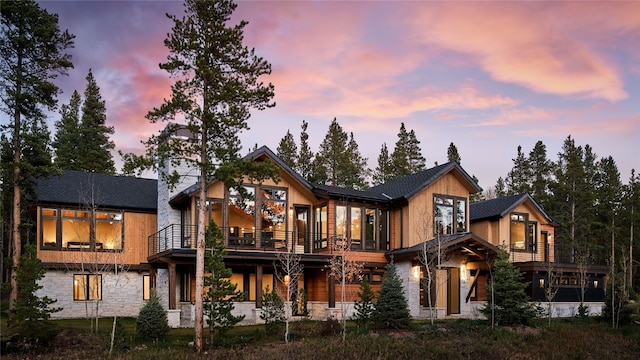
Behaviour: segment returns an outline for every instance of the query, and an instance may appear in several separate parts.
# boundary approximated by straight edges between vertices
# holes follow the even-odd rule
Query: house
[[[101,316],[136,316],[150,294],[147,236],[157,230],[157,180],[73,171],[65,171],[62,175],[38,180],[36,189],[38,197],[35,205],[29,210],[37,225],[37,256],[48,270],[41,282],[41,293],[57,300],[56,307],[61,307],[62,311],[55,313],[55,317],[67,318]]]
[[[476,317],[487,298],[485,287],[492,261],[505,240],[514,245],[511,254],[533,280],[540,279],[545,258],[553,264],[553,256],[538,242],[552,242],[555,224],[528,195],[497,212],[491,202],[469,204],[469,195],[482,190],[458,163],[450,162],[363,191],[310,183],[289,167],[267,147],[261,147],[246,157],[253,161],[273,161],[279,168],[279,181],[268,180],[261,183],[245,180],[241,191],[214,179],[206,184],[206,223],[212,220],[223,229],[223,240],[228,252],[224,264],[234,272],[231,279],[246,296],[244,301],[235,303],[235,313],[245,315],[245,323],[260,322],[262,292],[277,287],[278,254],[287,251],[299,254],[303,270],[299,278],[296,311],[318,319],[340,315],[339,284],[329,272],[330,260],[348,246],[350,256],[363,264],[362,277],[368,278],[375,292],[379,288],[386,266],[391,260],[397,265],[412,317],[427,317],[429,305],[441,316]],[[191,326],[194,320],[197,195],[198,187],[194,171],[184,164],[167,164],[163,170],[183,175],[179,184],[172,188],[159,177],[158,181],[119,176],[66,172],[63,177],[40,180],[38,184],[39,199],[36,207],[39,242],[38,256],[49,270],[42,282],[42,292],[55,299],[64,311],[55,315],[61,317],[80,317],[95,310],[102,316],[135,316],[152,287],[158,291],[172,326]],[[346,285],[346,306],[357,300],[358,282]],[[512,214],[523,216],[510,235]],[[354,312],[353,306],[347,306],[347,317]],[[535,232],[535,246],[528,234]],[[516,228],[528,231],[516,234]]]
[[[575,316],[577,309],[576,304],[582,302],[589,307],[589,311],[594,314],[601,314],[604,298],[604,281],[608,270],[606,266],[591,265],[578,263],[568,264],[556,262],[554,249],[555,229],[559,224],[547,214],[531,195],[525,193],[472,203],[470,208],[471,218],[471,231],[497,246],[502,247],[508,251],[512,262],[524,275],[524,279],[527,283],[527,295],[535,302],[548,302],[547,296],[553,295],[553,316]]]

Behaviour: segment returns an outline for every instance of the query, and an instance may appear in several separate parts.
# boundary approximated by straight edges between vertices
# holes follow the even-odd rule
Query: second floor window
[[[536,252],[537,238],[537,223],[529,221],[528,214],[520,213],[512,213],[510,216],[510,244],[512,250],[529,251]]]
[[[434,195],[434,233],[437,235],[447,235],[465,232],[467,229],[467,225],[466,198],[453,197],[444,195]]]
[[[55,250],[68,249],[101,250],[123,250],[123,213],[116,211],[90,211],[79,209],[53,208],[42,208],[41,213],[40,229],[41,239],[41,248]]]

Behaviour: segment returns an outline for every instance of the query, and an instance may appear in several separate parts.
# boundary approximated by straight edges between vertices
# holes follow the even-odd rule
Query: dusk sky
[[[640,2],[569,2],[309,1],[240,1],[233,18],[250,22],[245,29],[245,43],[272,64],[272,73],[266,80],[274,84],[276,108],[254,112],[249,122],[250,129],[241,135],[245,155],[255,143],[275,150],[288,128],[298,142],[302,120],[308,121],[311,149],[316,152],[334,116],[346,132],[353,132],[369,167],[374,169],[383,142],[393,151],[401,122],[416,133],[428,166],[445,162],[447,146],[454,141],[466,171],[477,176],[483,189],[494,186],[497,178],[509,172],[519,144],[527,155],[539,139],[545,143],[549,159],[555,161],[568,134],[580,145],[590,144],[599,157],[612,156],[617,161],[623,183],[627,183],[632,168],[640,169]],[[173,24],[164,13],[183,14],[182,1],[40,1],[44,8],[59,15],[60,26],[76,35],[73,61],[75,68],[56,82],[63,88],[59,105],[67,103],[74,89],[84,92],[88,70],[92,68],[107,108],[107,124],[115,127],[115,148],[124,152],[142,152],[141,142],[164,126],[150,124],[144,115],[170,94],[171,78],[157,67],[169,54],[163,43]],[[59,116],[56,112],[49,121],[51,125]],[[122,166],[116,153],[117,167]]]

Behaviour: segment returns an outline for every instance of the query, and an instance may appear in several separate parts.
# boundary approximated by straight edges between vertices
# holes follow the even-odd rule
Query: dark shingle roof
[[[473,180],[460,165],[455,162],[450,162],[423,171],[394,180],[388,182],[368,189],[367,192],[385,195],[392,199],[404,198],[407,199],[414,195],[422,189],[430,184],[453,169],[457,169],[464,178],[478,191],[482,190]]]
[[[353,200],[360,201],[383,202],[388,202],[390,199],[380,194],[373,192],[352,189],[350,188],[346,188],[321,184],[313,184],[315,191],[315,195],[322,197],[337,198]]]
[[[37,179],[36,184],[37,199],[38,203],[69,205],[82,205],[91,200],[103,208],[148,210],[157,211],[157,180],[117,175],[102,174],[76,171],[64,171],[61,176],[53,176],[49,178]]]
[[[498,219],[505,216],[517,206],[529,200],[534,207],[551,223],[558,223],[542,210],[542,207],[527,193],[501,197],[493,199],[472,203],[470,205],[470,222],[485,220]]]

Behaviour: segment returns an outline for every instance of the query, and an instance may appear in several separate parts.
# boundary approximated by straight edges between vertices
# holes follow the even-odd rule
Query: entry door
[[[460,314],[460,268],[450,268],[449,271],[447,293],[447,314]]]
[[[310,207],[296,206],[295,209],[294,234],[294,245],[301,248],[305,252],[309,252],[310,245],[308,241],[309,235],[309,228],[308,226]]]

